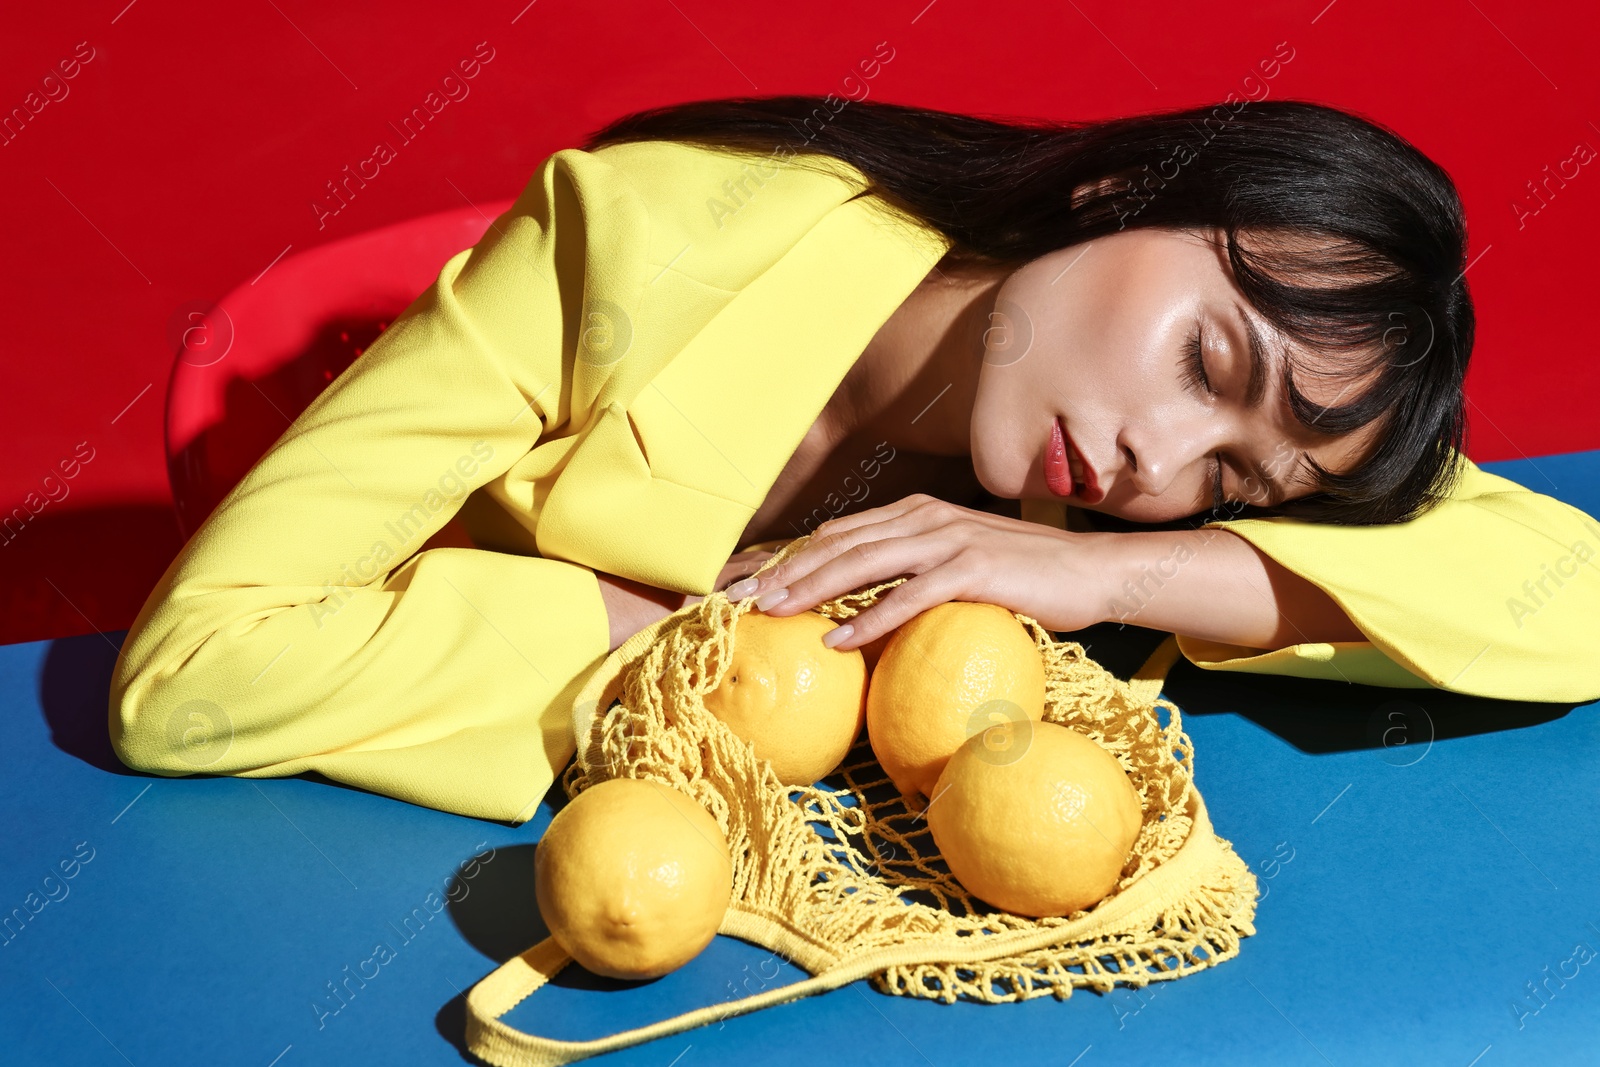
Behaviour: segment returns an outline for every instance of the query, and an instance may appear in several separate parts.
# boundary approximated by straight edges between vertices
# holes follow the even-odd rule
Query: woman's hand
[[[792,615],[852,590],[909,575],[909,580],[885,594],[879,603],[827,634],[823,641],[840,650],[860,648],[938,604],[952,601],[989,602],[1031,617],[1051,631],[1074,631],[1104,620],[1113,569],[1104,565],[1108,534],[1073,532],[967,508],[917,493],[887,505],[828,520],[816,528],[807,546],[763,577],[742,581],[725,590],[732,600],[757,595],[757,607],[774,617]],[[764,599],[785,589],[787,596]]]
[[[715,590],[725,590],[731,584],[755,572],[765,560],[776,553],[765,549],[750,549],[731,556],[719,573],[714,586]],[[684,594],[679,605],[681,607],[704,600],[702,596]]]

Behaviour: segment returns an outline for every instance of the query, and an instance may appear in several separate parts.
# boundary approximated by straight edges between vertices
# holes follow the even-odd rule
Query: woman
[[[1462,384],[1473,333],[1462,208],[1447,174],[1393,133],[1330,107],[1268,100],[1074,125],[1018,125],[887,104],[783,97],[694,103],[632,115],[546,160],[517,203],[304,412],[184,547],[134,622],[112,678],[109,729],[121,759],[145,771],[273,776],[309,771],[444,810],[519,822],[529,817],[573,752],[572,698],[601,658],[648,623],[722,586],[779,615],[900,574],[910,579],[829,640],[856,649],[922,610],[949,599],[994,601],[1063,632],[1111,619],[1176,632],[1184,655],[1200,666],[1554,701],[1600,697],[1600,674],[1590,658],[1600,594],[1591,558],[1600,530],[1579,510],[1479,470],[1462,456]],[[744,579],[776,543],[812,532],[821,535],[762,584]]]

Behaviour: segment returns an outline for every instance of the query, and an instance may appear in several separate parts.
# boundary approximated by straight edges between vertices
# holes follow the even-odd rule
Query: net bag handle
[[[572,959],[551,936],[509,961],[476,984],[467,995],[466,1041],[471,1052],[497,1067],[553,1067],[622,1048],[828,990],[868,976],[893,965],[948,961],[961,955],[962,948],[975,959],[1011,948],[980,954],[967,947],[911,943],[889,950],[882,950],[827,969],[805,979],[736,1000],[695,1009],[661,1021],[591,1040],[569,1041],[528,1034],[502,1022],[499,1018],[553,978]],[[717,933],[740,937],[742,928],[757,918],[730,906]],[[1040,932],[1059,937],[1059,930],[1046,929]]]
[[[922,940],[873,951],[835,962],[783,925],[730,905],[716,932],[770,948],[794,946],[790,959],[819,968],[805,979],[735,1000],[698,1008],[657,1022],[593,1039],[572,1041],[529,1034],[501,1021],[501,1017],[554,978],[573,959],[551,935],[504,963],[474,985],[466,997],[466,1043],[472,1054],[497,1067],[555,1067],[839,987],[898,965],[975,962],[1046,948],[1067,939],[1086,939],[1140,911],[1156,912],[1161,901],[1181,893],[1199,863],[1210,865],[1217,847],[1205,805],[1196,791],[1194,820],[1188,840],[1179,852],[1119,896],[1074,924],[972,938]],[[1178,655],[1175,636],[1169,635],[1127,683],[1140,702],[1153,703]]]

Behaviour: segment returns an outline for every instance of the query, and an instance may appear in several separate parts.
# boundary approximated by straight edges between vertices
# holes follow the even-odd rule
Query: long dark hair
[[[1323,407],[1300,394],[1286,373],[1291,409],[1301,425],[1332,438],[1383,418],[1376,445],[1354,470],[1333,474],[1307,456],[1318,489],[1274,507],[1229,504],[1208,518],[1286,516],[1322,523],[1366,525],[1405,521],[1453,492],[1465,435],[1463,381],[1473,341],[1474,313],[1465,278],[1467,241],[1463,205],[1447,172],[1399,135],[1369,120],[1329,106],[1298,100],[1245,101],[1077,123],[999,119],[872,101],[790,95],[694,101],[630,113],[590,135],[583,149],[638,140],[672,140],[763,154],[800,167],[818,156],[842,160],[861,173],[865,191],[952,239],[944,264],[1012,268],[1074,243],[1137,227],[1223,229],[1236,283],[1259,314],[1290,339],[1351,354],[1342,369],[1354,381],[1376,370],[1371,386],[1342,406]],[[1068,195],[1086,184],[1087,196]]]

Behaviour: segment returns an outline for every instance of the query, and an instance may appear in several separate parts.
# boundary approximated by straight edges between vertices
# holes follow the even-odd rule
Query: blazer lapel
[[[945,235],[897,214],[873,196],[859,196],[829,211],[769,268],[734,296],[630,398],[618,398],[603,406],[570,454],[541,511],[536,537],[541,553],[669,589],[706,595],[749,521],[840,381],[875,333],[951,246]]]

